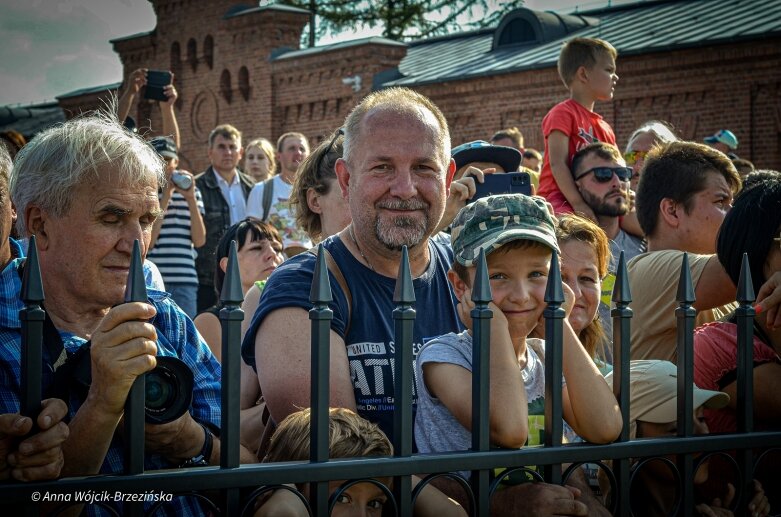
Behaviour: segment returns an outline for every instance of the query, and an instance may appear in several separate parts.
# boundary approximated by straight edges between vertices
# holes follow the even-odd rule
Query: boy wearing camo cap
[[[464,450],[471,448],[472,323],[469,311],[474,307],[470,297],[480,249],[485,249],[492,296],[490,371],[490,438],[492,445],[507,448],[518,448],[543,443],[545,378],[544,373],[544,341],[527,337],[535,327],[546,305],[544,298],[552,251],[558,252],[554,222],[543,199],[516,194],[504,194],[480,199],[464,207],[455,218],[451,236],[455,261],[447,276],[459,301],[458,313],[468,330],[441,336],[426,343],[417,356],[418,407],[415,423],[415,441],[420,452]],[[563,386],[563,416],[578,435],[591,442],[604,443],[614,440],[621,430],[621,416],[612,392],[564,318],[563,369],[566,382]],[[570,311],[573,297],[569,290],[566,310]],[[561,486],[563,496],[573,493]]]

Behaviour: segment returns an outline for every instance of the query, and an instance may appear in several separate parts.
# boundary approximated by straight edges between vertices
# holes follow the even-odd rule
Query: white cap
[[[677,420],[677,366],[668,361],[656,360],[636,360],[630,362],[630,423],[638,420],[653,423],[669,423]],[[729,401],[729,395],[719,391],[705,390],[693,385],[693,408],[704,405],[708,409],[719,409],[725,407]],[[606,376],[606,380],[612,387],[613,377],[613,371]]]

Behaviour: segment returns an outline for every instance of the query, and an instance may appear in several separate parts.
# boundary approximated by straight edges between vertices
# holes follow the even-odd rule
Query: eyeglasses
[[[644,159],[648,153],[648,151],[629,151],[624,154],[624,158],[628,166],[634,165],[638,161]]]
[[[593,172],[595,180],[600,183],[605,183],[610,181],[614,174],[622,181],[629,181],[632,176],[632,169],[629,167],[595,167],[586,171],[574,178],[576,181]]]

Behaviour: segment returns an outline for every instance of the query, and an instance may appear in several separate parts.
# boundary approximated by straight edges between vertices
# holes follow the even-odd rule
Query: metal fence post
[[[561,447],[563,430],[562,417],[562,378],[563,320],[566,316],[566,312],[561,306],[564,299],[558,253],[553,250],[545,297],[547,305],[544,311],[545,324],[545,447]],[[554,484],[561,484],[562,480],[561,463],[543,466],[545,481]]]
[[[752,304],[756,300],[747,253],[744,253],[737,287],[736,300],[740,304],[736,310],[737,336],[737,398],[738,402],[737,417],[737,433],[750,433],[754,431],[753,418],[753,353],[754,321],[755,311]],[[745,508],[753,493],[753,451],[750,447],[739,451],[737,457],[742,477],[742,488],[739,492],[738,508]]]
[[[145,411],[145,375],[139,375],[133,383],[126,399],[124,415],[125,455],[125,474],[140,474],[144,472]],[[143,269],[143,260],[141,256],[139,240],[135,239],[134,243],[124,299],[125,303],[137,302],[148,303],[148,299]],[[131,502],[127,508],[129,515],[141,515],[143,511],[143,503]]]
[[[18,312],[21,325],[21,344],[20,413],[32,419],[33,423],[33,432],[37,427],[37,418],[41,410],[42,393],[43,337],[43,326],[46,315],[40,304],[45,300],[38,258],[36,239],[34,235],[29,238],[28,255],[25,263],[20,296],[26,306]],[[33,516],[38,514],[37,505],[25,505],[23,514]],[[53,363],[58,358],[50,358]]]
[[[630,411],[629,372],[631,343],[630,338],[630,328],[633,312],[629,305],[632,300],[624,253],[622,249],[619,258],[612,298],[616,306],[610,311],[613,318],[613,392],[618,402],[622,415],[622,428],[618,441],[625,442],[629,440],[629,419]],[[630,515],[629,492],[630,477],[629,473],[630,467],[628,457],[613,461],[613,469],[618,485],[618,489],[614,496],[616,500],[616,511],[618,515]]]
[[[413,432],[412,407],[413,361],[413,330],[416,312],[412,305],[415,303],[415,293],[409,263],[408,250],[406,244],[402,249],[402,256],[393,299],[397,307],[393,310],[395,351],[394,400],[394,419],[393,423],[394,435],[394,456],[399,457],[409,457],[412,453]],[[411,476],[396,476],[394,480],[393,490],[399,516],[412,515],[411,496]]]
[[[310,424],[310,461],[319,463],[329,461],[329,402],[330,386],[329,382],[330,350],[330,325],[333,314],[328,305],[332,300],[332,296],[324,247],[319,243],[310,296],[310,301],[315,306],[308,312],[311,323],[311,386],[310,399],[311,403]],[[310,483],[310,503],[316,516],[328,516],[328,482],[321,482]]]
[[[696,300],[694,289],[692,283],[688,259],[688,254],[684,252],[682,260],[678,289],[676,298],[680,306],[674,310],[677,320],[677,382],[678,386],[677,399],[677,425],[679,437],[689,437],[693,435],[693,339],[696,311],[692,305]],[[693,464],[693,455],[688,454],[678,454],[678,466],[683,484],[681,502],[681,508],[685,512],[694,507],[693,482],[694,473]]]
[[[244,318],[244,313],[240,306],[244,298],[237,256],[237,242],[233,239],[230,248],[227,267],[220,298],[222,306],[219,315],[222,333],[221,370],[221,394],[220,467],[223,469],[240,467],[240,392],[241,370],[240,358],[241,336],[241,323]],[[226,489],[223,493],[223,510],[226,515],[236,515],[239,511],[239,489]]]
[[[45,300],[38,258],[35,236],[30,237],[28,256],[25,263],[21,289],[21,299],[26,306],[18,313],[21,323],[21,379],[20,384],[22,388],[20,404],[20,411],[22,415],[29,417],[35,422],[41,410],[42,388],[42,378],[41,369],[43,362],[42,350],[43,346],[43,323],[46,315],[40,305]],[[58,358],[50,358],[54,361]]]
[[[473,322],[472,379],[472,420],[471,424],[472,450],[476,452],[485,452],[489,450],[490,441],[489,411],[490,321],[493,316],[492,310],[487,306],[492,300],[492,296],[486,261],[485,250],[481,248],[471,298],[475,305],[470,314]],[[475,498],[476,507],[474,514],[480,516],[489,516],[490,501],[489,482],[490,470],[472,470],[470,481]]]

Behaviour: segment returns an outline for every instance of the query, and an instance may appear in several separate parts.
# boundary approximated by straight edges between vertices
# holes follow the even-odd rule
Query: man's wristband
[[[199,422],[198,422],[205,434],[205,439],[203,445],[199,454],[193,457],[179,465],[180,468],[185,468],[197,466],[207,466],[213,449],[213,436],[206,426]]]

